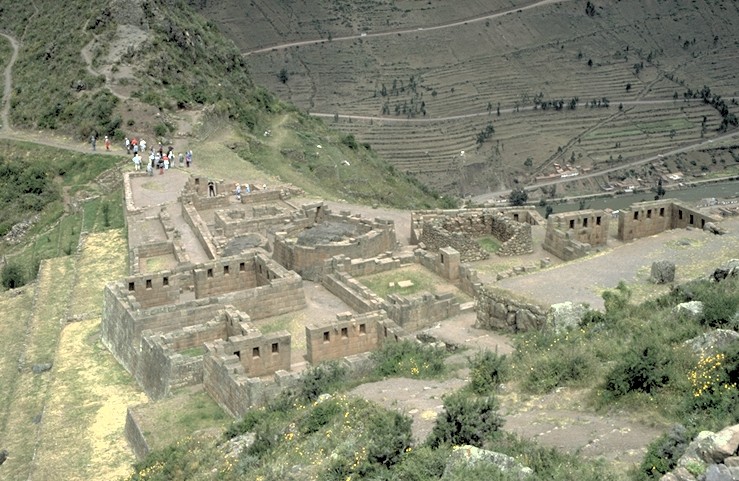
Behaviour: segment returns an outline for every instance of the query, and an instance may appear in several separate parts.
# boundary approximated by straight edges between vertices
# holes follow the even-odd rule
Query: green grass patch
[[[486,251],[492,253],[496,253],[500,248],[502,244],[499,240],[491,236],[487,236],[489,237],[484,237],[477,240],[480,246]]]
[[[444,361],[447,353],[445,349],[420,344],[412,341],[404,340],[396,342],[387,342],[371,354],[372,359],[375,363],[375,374],[380,377],[401,377],[430,379],[442,377],[447,371]]]
[[[136,408],[142,422],[142,428],[148,442],[153,449],[162,449],[177,441],[190,435],[196,431],[215,428],[221,430],[225,428],[231,420],[230,416],[221,409],[203,389],[184,388],[181,390],[173,393],[173,396],[159,401],[140,406]]]
[[[197,357],[201,356],[205,353],[205,349],[204,346],[195,346],[178,352],[180,354],[187,357]]]
[[[413,295],[422,292],[439,293],[441,286],[447,286],[447,282],[436,276],[436,275],[421,268],[411,267],[365,276],[357,279],[362,283],[380,297],[385,298],[391,294],[395,294],[403,296]],[[402,287],[398,284],[404,281],[410,281],[413,285],[406,287]]]

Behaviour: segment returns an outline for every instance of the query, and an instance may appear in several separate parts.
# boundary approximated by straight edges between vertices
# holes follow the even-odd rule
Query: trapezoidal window
[[[575,220],[573,219],[572,218],[569,222],[569,227],[570,229],[574,229],[575,227]]]
[[[679,220],[682,220],[683,218],[683,212],[682,210],[678,210],[678,216]]]
[[[637,210],[635,213],[634,211],[633,218],[634,220],[638,220],[639,218],[639,213]]]
[[[341,337],[345,339],[349,338],[348,337],[348,328],[344,327],[345,328],[341,328]]]
[[[162,280],[162,285],[164,286],[168,286],[169,284],[169,279],[166,275]]]
[[[213,270],[214,269],[211,268],[207,269],[207,276],[208,278],[212,278],[213,276]]]
[[[366,324],[363,323],[359,325],[359,331],[360,335],[365,335],[366,333]]]
[[[330,333],[329,331],[325,331],[324,333],[323,331],[323,342],[330,342]]]
[[[152,289],[152,281],[151,279],[147,279],[146,282],[146,288],[148,289]]]
[[[648,219],[652,217],[652,211],[653,210],[649,209],[647,211],[647,217]]]
[[[588,218],[583,218],[583,227],[588,227]]]
[[[694,223],[694,215],[692,214],[690,214],[689,218],[689,222],[692,226]]]
[[[259,358],[260,356],[260,351],[259,347],[254,347],[252,350],[252,357],[255,358]]]
[[[279,353],[279,343],[276,342],[271,344],[271,352],[274,354]]]
[[[601,218],[602,220],[601,216],[597,216],[596,219],[596,225],[600,226],[602,221]]]
[[[133,282],[129,282],[128,285],[128,290],[131,291],[135,291],[135,283]]]
[[[660,217],[664,217],[665,211],[664,207],[661,207],[659,210],[659,215]]]
[[[242,261],[239,265],[239,271],[241,272],[245,272],[245,263],[243,262]]]
[[[224,275],[228,275],[229,273],[229,267],[230,266],[227,265],[223,266],[223,271]]]

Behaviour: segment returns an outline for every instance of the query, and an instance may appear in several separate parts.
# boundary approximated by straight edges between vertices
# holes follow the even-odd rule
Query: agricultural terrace
[[[257,1],[239,11],[229,2],[205,10],[242,49],[255,81],[368,144],[403,172],[410,172],[435,189],[463,197],[512,187],[516,182],[532,185],[538,176],[555,174],[554,163],[571,163],[583,172],[611,168],[716,137],[723,119],[716,108],[704,102],[697,93],[706,86],[726,101],[732,112],[739,109],[733,101],[739,87],[735,74],[738,7],[730,2],[629,2],[597,1],[594,15],[588,15],[582,2],[520,2],[515,6],[501,2],[454,2],[454,7],[417,2],[372,2],[353,7],[325,2],[289,10]],[[715,170],[715,164],[694,165],[686,174]],[[589,183],[597,189],[609,185],[618,174]],[[247,20],[251,28],[235,30]]]

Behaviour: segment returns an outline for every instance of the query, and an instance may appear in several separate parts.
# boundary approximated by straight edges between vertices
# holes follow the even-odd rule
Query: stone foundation
[[[539,330],[545,327],[548,308],[523,299],[516,298],[509,292],[484,286],[479,292],[476,305],[476,312],[477,316],[475,326],[476,328],[508,331],[515,332],[527,331],[532,329]]]

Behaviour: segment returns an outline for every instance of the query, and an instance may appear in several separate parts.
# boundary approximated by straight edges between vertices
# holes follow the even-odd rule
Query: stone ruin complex
[[[323,202],[299,202],[302,192],[291,187],[262,191],[255,186],[248,195],[234,196],[231,184],[197,177],[186,178],[177,202],[137,206],[132,181],[147,174],[129,173],[125,176],[126,223],[129,229],[129,276],[105,287],[101,334],[105,345],[152,399],[161,399],[182,386],[201,385],[220,406],[237,417],[295,383],[303,367],[329,360],[341,360],[350,371],[360,373],[369,368],[368,354],[386,342],[392,342],[466,312],[475,312],[475,327],[513,331],[545,328],[550,307],[483,283],[471,263],[491,256],[476,240],[491,236],[501,243],[498,256],[515,256],[533,252],[532,226],[545,224],[536,210],[520,208],[412,211],[409,249],[400,247],[392,220],[368,219],[346,212],[335,213]],[[575,259],[607,245],[611,214],[604,211],[590,210],[549,216],[542,248],[563,260]],[[672,200],[638,203],[618,214],[618,240],[626,241],[676,228],[701,227],[718,220]],[[321,286],[344,306],[323,319],[312,319],[303,326],[305,338],[296,344],[295,331],[260,332],[256,322],[306,309],[305,279]],[[460,292],[393,294],[381,298],[360,281],[365,276],[412,267],[419,266]],[[134,447],[146,444],[131,412],[127,431]]]

